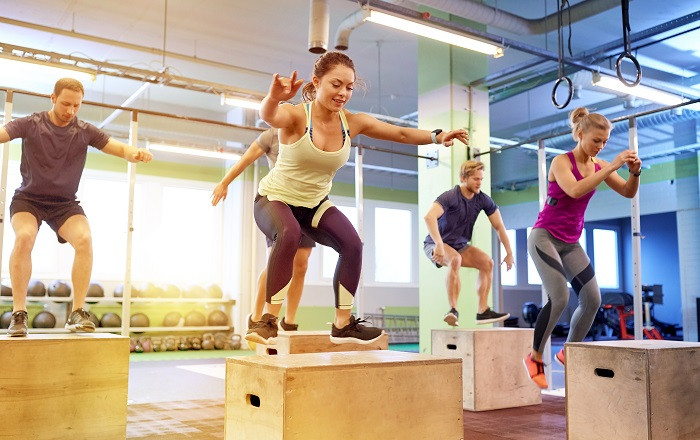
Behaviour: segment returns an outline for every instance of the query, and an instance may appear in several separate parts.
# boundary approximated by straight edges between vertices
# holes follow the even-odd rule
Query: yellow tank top
[[[334,175],[347,161],[350,155],[351,141],[348,124],[343,111],[339,112],[344,136],[344,142],[341,150],[330,152],[320,150],[312,143],[311,103],[305,103],[304,107],[307,118],[306,131],[300,139],[291,144],[279,143],[279,155],[275,166],[260,182],[258,191],[260,195],[267,196],[269,200],[281,201],[289,205],[312,208],[318,205],[330,192]]]

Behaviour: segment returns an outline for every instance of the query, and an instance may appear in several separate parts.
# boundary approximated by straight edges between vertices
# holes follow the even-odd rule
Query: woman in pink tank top
[[[542,388],[548,388],[542,361],[542,349],[568,303],[569,295],[568,281],[577,293],[579,303],[572,317],[567,342],[581,342],[589,331],[601,301],[600,292],[590,260],[578,242],[583,227],[585,210],[597,187],[603,182],[624,197],[631,198],[637,193],[641,172],[641,160],[633,150],[623,150],[610,162],[597,158],[609,139],[612,124],[601,114],[588,112],[586,108],[580,107],[570,113],[570,122],[573,138],[578,143],[572,151],[558,156],[552,161],[548,175],[549,182],[547,200],[528,238],[528,251],[541,277],[543,288],[548,296],[548,301],[539,314],[536,322],[532,352],[523,360],[532,380]],[[616,171],[626,164],[630,172],[626,181]],[[563,348],[554,358],[563,365],[565,361]]]

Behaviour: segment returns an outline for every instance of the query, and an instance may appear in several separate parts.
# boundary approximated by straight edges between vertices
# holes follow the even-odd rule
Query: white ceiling
[[[274,72],[285,74],[296,68],[307,80],[317,55],[308,52],[309,0],[121,0],[0,0],[0,43],[9,44],[155,71],[165,68],[172,74],[264,93]],[[350,110],[371,112],[398,118],[417,111],[417,38],[367,22],[353,31],[347,53],[354,60],[358,74],[368,84],[366,93],[356,92],[349,104]],[[611,115],[623,112],[623,98],[583,89],[579,98],[562,111],[553,107],[550,98],[553,80],[544,80],[537,86],[523,81],[526,76],[538,76],[557,67],[554,61],[540,61],[538,65],[506,79],[493,90],[497,100],[491,107],[492,136],[523,140],[541,132],[561,128],[569,110],[578,105],[590,106]],[[700,92],[700,31],[695,30],[640,49],[637,53],[643,65],[645,80],[654,79]],[[225,121],[230,108],[221,106],[217,95],[152,85],[130,106]],[[572,24],[572,48],[575,55],[621,39],[622,29],[620,7]],[[698,0],[631,0],[630,19],[633,34],[699,11]],[[137,81],[99,75],[95,82],[87,84],[86,100],[118,105],[141,85]],[[556,0],[534,0],[508,1],[488,0],[483,3],[526,18],[538,19],[556,11]],[[544,35],[517,35],[489,26],[487,32],[520,43],[528,44],[557,54],[556,28]],[[330,15],[329,47],[334,46],[334,37],[341,20],[359,9],[358,1],[328,0]],[[507,47],[503,58],[489,60],[489,76],[537,57]],[[10,79],[4,72],[0,77],[0,86],[49,93],[54,80]],[[378,164],[415,169],[415,161],[394,157],[377,159]],[[153,49],[141,51],[88,40],[85,35]],[[33,24],[82,34],[80,38],[38,29]],[[619,46],[610,57],[599,62],[603,68],[610,68],[621,51]],[[673,128],[669,126],[663,138],[662,142],[673,145]],[[502,91],[517,88],[519,92],[503,100]],[[161,56],[159,50],[163,49],[182,56]],[[700,23],[686,24],[682,29],[695,29]],[[666,33],[653,38],[659,41],[670,34]],[[684,71],[674,75],[670,66]],[[411,2],[391,1],[409,7]]]

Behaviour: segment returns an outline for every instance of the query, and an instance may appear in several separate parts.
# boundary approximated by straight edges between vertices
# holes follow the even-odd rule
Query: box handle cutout
[[[278,353],[276,349],[272,348],[267,348],[266,350],[268,355],[277,355]]]
[[[259,396],[251,394],[246,394],[246,399],[247,403],[255,407],[260,407],[260,400]]]
[[[610,369],[602,368],[595,368],[594,372],[596,373],[594,374],[600,377],[611,378],[615,377],[614,376],[614,371]]]
[[[456,344],[447,344],[447,348],[450,350],[456,350],[457,348]]]

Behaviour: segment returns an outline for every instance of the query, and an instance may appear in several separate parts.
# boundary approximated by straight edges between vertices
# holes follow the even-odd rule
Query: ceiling
[[[287,74],[295,68],[307,80],[317,55],[308,52],[310,0],[119,0],[0,0],[0,43],[40,51],[47,51],[148,72],[159,72],[257,94],[265,94],[273,73]],[[583,104],[612,118],[655,107],[648,102],[593,90],[589,72],[575,68],[566,71],[577,87],[574,100],[562,111],[551,103],[551,90],[557,77],[557,30],[548,25],[549,33],[527,34],[501,22],[478,27],[487,34],[504,38],[507,43],[504,57],[489,60],[488,75],[477,83],[489,88],[491,137],[523,141],[565,130],[568,111]],[[700,97],[700,5],[697,0],[631,0],[629,10],[633,49],[642,66],[644,80],[666,89],[675,88],[691,99]],[[352,31],[347,52],[354,61],[359,76],[366,82],[367,91],[355,93],[347,108],[414,122],[417,105],[417,37],[368,22]],[[609,9],[571,23],[572,59],[589,66],[613,72],[615,59],[623,50],[621,6],[611,4]],[[256,122],[249,112],[243,121],[213,93],[166,86],[149,86],[128,106],[220,121]],[[650,155],[698,142],[695,110],[639,127],[640,152]],[[500,153],[493,163],[493,185],[499,188],[516,188],[528,184],[536,175],[536,162],[531,151],[519,149]],[[99,75],[95,81],[86,84],[86,100],[119,106],[142,85],[138,80]],[[556,12],[556,0],[486,1],[481,5],[534,21]],[[341,22],[360,8],[358,1],[327,0],[330,13],[329,47],[335,46],[335,34]],[[366,183],[390,187],[417,188],[417,178],[411,175],[375,170]],[[54,79],[13,78],[5,72],[0,76],[0,86],[49,93]],[[364,162],[390,168],[416,170],[415,158],[373,152]],[[437,10],[460,9],[471,6],[472,0],[425,0]],[[622,126],[612,138],[606,153],[610,155],[627,146],[626,130]],[[565,136],[548,140],[548,146],[564,149],[572,147],[571,137]],[[386,3],[406,9],[418,8],[414,2],[395,0]],[[236,133],[236,139],[247,145],[255,133]],[[339,173],[339,178],[352,180],[352,169]],[[573,6],[606,0],[569,1]],[[379,147],[394,148],[390,143],[372,142]],[[535,48],[537,56],[520,49]],[[201,134],[199,141],[207,143],[207,133]],[[482,16],[469,15],[472,19],[484,21]],[[98,121],[109,113],[93,116]]]

